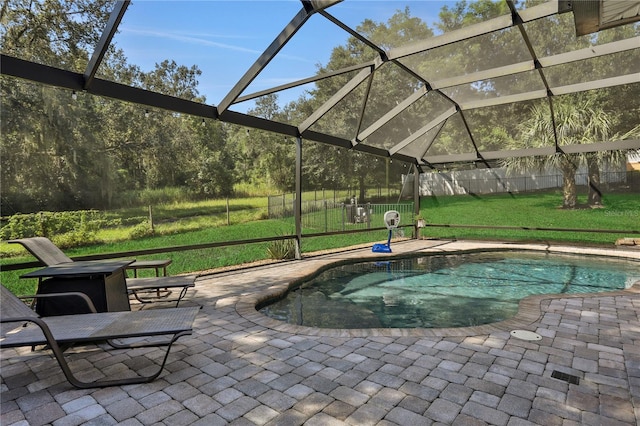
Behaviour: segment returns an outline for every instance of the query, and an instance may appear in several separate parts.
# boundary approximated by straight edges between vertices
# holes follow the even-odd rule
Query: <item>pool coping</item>
[[[337,265],[359,261],[386,260],[410,257],[419,253],[440,254],[469,253],[487,251],[528,251],[616,258],[635,261],[640,261],[640,252],[630,250],[543,244],[527,244],[469,241],[411,240],[403,247],[402,242],[394,244],[395,253],[387,254],[373,253],[368,249],[357,249],[345,254],[331,254],[293,262],[290,266],[301,271],[296,277],[284,279],[282,283],[271,285],[254,293],[243,293],[235,305],[236,312],[241,316],[258,325],[281,332],[300,335],[334,337],[368,337],[372,336],[395,337],[465,337],[490,334],[496,332],[508,332],[518,329],[532,330],[543,314],[543,303],[548,300],[561,299],[586,299],[640,294],[640,280],[629,289],[588,294],[552,294],[528,296],[520,301],[517,314],[512,318],[502,321],[483,325],[451,328],[370,328],[344,329],[311,327],[291,324],[266,316],[258,311],[257,307],[266,302],[281,297],[293,287],[324,270]],[[424,246],[420,248],[419,241],[425,241]],[[301,263],[307,263],[304,268]]]

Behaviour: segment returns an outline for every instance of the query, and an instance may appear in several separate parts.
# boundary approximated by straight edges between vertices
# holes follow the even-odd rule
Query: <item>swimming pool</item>
[[[629,288],[640,279],[640,263],[626,260],[529,252],[485,252],[460,254],[431,255],[380,262],[363,262],[333,267],[288,292],[286,297],[258,309],[265,315],[291,324],[324,328],[437,328],[475,326],[509,319],[517,313],[519,301],[529,295],[565,293],[595,293]]]

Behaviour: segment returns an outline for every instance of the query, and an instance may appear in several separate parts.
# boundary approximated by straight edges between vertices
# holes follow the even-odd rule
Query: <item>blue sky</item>
[[[207,97],[207,103],[218,104],[246,71],[302,7],[300,0],[238,0],[232,1],[212,0],[188,1],[134,0],[129,7],[114,39],[115,45],[124,51],[130,63],[138,66],[144,71],[153,70],[154,64],[171,58],[179,64],[189,66],[196,65],[202,70],[198,92]],[[326,66],[333,47],[346,42],[349,35],[319,15],[314,15],[250,86],[248,93],[315,75],[318,64]],[[426,0],[416,1],[388,0],[346,0],[328,9],[329,13],[352,27],[356,27],[366,18],[383,23],[397,11],[409,7],[412,16],[418,17],[432,26],[443,4],[452,5],[456,2]],[[297,98],[304,88],[280,94],[280,100],[286,102]],[[252,105],[241,106],[231,108],[240,111]]]

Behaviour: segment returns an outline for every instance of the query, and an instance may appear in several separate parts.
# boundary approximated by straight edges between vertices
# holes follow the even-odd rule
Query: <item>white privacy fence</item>
[[[563,177],[561,173],[551,171],[539,174],[527,175],[508,175],[504,169],[480,169],[474,170],[432,173],[425,173],[420,175],[420,196],[429,196],[500,193],[533,191],[556,188],[561,188],[563,184]],[[600,185],[619,185],[627,183],[629,174],[625,171],[615,170],[617,171],[605,171],[600,173]],[[576,175],[576,183],[579,187],[588,185],[588,174],[580,170]],[[411,181],[412,176],[408,176]]]

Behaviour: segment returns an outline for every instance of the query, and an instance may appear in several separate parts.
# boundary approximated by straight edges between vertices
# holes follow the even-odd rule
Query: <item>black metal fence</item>
[[[326,200],[322,201],[308,201],[302,203],[302,227],[304,232],[329,232],[377,228],[385,226],[383,219],[384,213],[390,210],[394,210],[400,213],[400,225],[413,225],[414,211],[414,202],[381,204],[367,203],[362,204],[352,203],[336,203]]]
[[[394,210],[400,213],[401,221],[400,225],[413,225],[414,207],[414,202],[388,203],[359,203],[354,199],[345,196],[350,193],[345,190],[341,197],[338,192],[322,192],[316,193],[315,199],[303,200],[301,209],[302,227],[305,232],[315,233],[343,231],[384,227],[383,218],[385,211]],[[293,218],[295,205],[295,194],[283,194],[278,196],[270,196],[268,202],[269,219]],[[329,196],[327,198],[317,199],[317,195]]]

